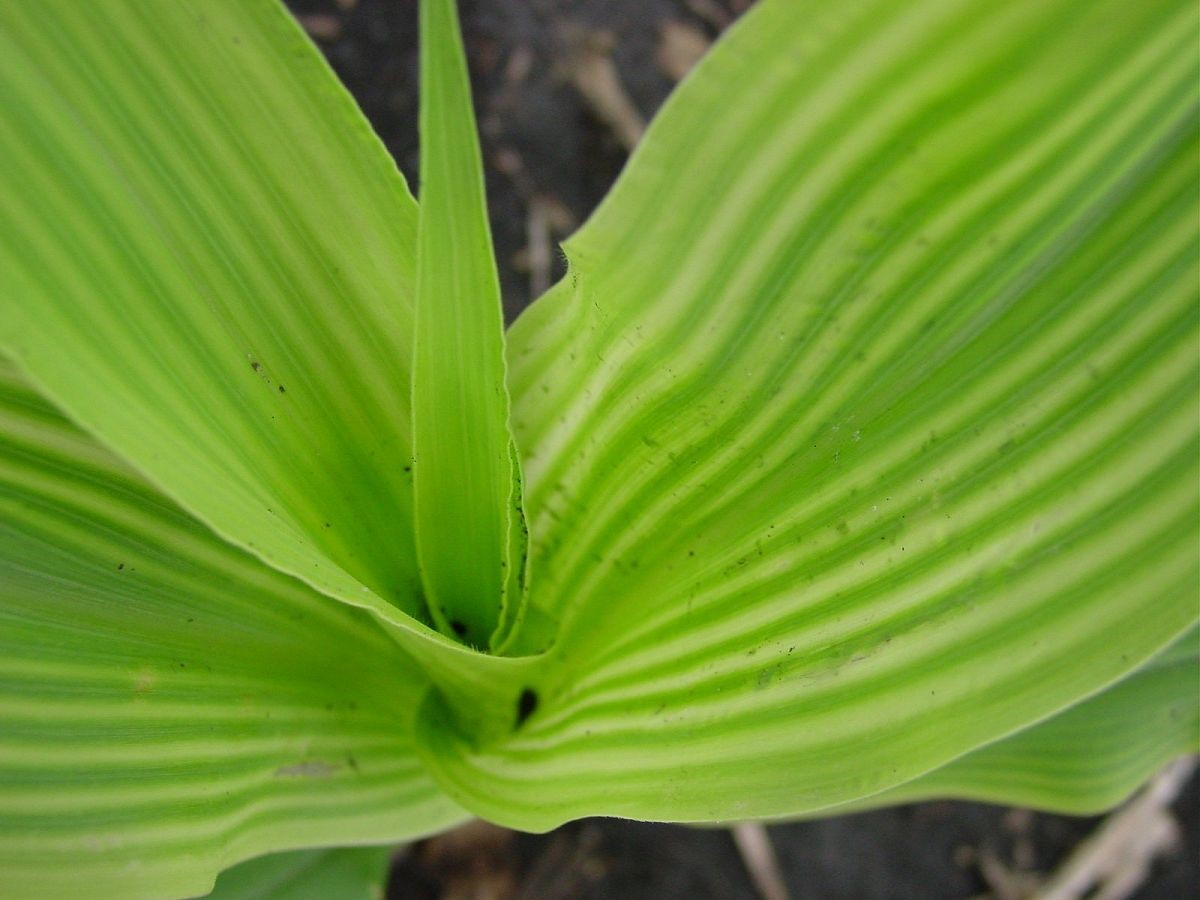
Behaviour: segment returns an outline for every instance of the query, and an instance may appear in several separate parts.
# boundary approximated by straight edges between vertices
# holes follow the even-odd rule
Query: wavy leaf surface
[[[765,3],[749,13],[665,107],[612,194],[568,246],[570,279],[531,309],[509,334],[515,430],[524,454],[535,576],[531,602],[562,619],[537,709],[511,739],[484,746],[429,726],[426,760],[456,798],[480,814],[523,828],[545,828],[583,813],[686,820],[795,815],[897,786],[1064,709],[1134,670],[1195,622],[1197,569],[1196,9],[1177,2],[1022,2],[984,8],[939,2]]]
[[[0,99],[5,111],[0,212],[6,224],[0,259],[0,341],[46,394],[181,505],[240,546],[325,592],[406,623],[398,610],[425,621],[412,530],[410,371],[417,209],[390,157],[298,26],[280,5],[267,0],[169,3],[8,3],[0,14]]]
[[[372,610],[430,673],[463,723],[498,718],[507,725],[531,666],[479,653],[436,631],[425,604],[413,535],[411,370],[418,210],[394,164],[308,39],[275,0],[80,4],[56,0],[0,10],[0,97],[6,112],[0,136],[0,208],[6,224],[0,251],[0,341],[44,395],[183,508],[238,546],[331,597]],[[497,606],[499,596],[471,600]]]
[[[0,894],[6,897],[149,897],[202,895],[218,870],[249,856],[303,845],[394,841],[440,829],[466,816],[431,781],[413,751],[409,722],[427,680],[366,613],[327,598],[222,542],[44,403],[7,363],[0,368],[0,834]]]
[[[911,782],[836,811],[855,811],[907,802],[950,797],[1050,809],[1077,815],[1092,815],[1118,804],[1172,758],[1200,751],[1200,634],[1194,629],[1172,647],[1127,678],[1055,716],[996,743],[977,750]]]
[[[0,394],[0,884],[8,895],[202,891],[218,866],[278,848],[399,839],[474,813],[532,830],[591,813],[683,821],[791,816],[934,791],[1072,809],[1111,801],[1150,765],[1187,744],[1176,710],[1194,662],[1143,666],[1196,621],[1197,552],[1197,10],[1176,0],[1026,0],[981,8],[931,0],[761,1],[694,72],[654,124],[613,194],[567,247],[571,274],[515,324],[506,343],[517,461],[503,458],[502,404],[474,394],[449,419],[468,438],[481,411],[489,440],[462,465],[484,472],[486,537],[458,558],[446,532],[479,485],[430,515],[427,540],[448,572],[461,562],[477,595],[425,609],[412,527],[410,373],[417,210],[386,156],[297,28],[269,3],[53,3],[0,11],[4,240],[0,249],[0,338],[37,389],[6,367]],[[475,162],[458,131],[430,163],[429,255],[428,301],[453,295],[493,310]],[[521,467],[531,533],[527,616],[502,600],[503,579],[484,558],[515,560],[512,475]],[[485,347],[487,333],[431,318],[430,348]],[[1140,704],[1148,732],[1121,752],[1115,736]],[[450,639],[460,608],[485,655]],[[1092,739],[1101,768],[1089,773],[1078,749]],[[431,386],[455,367],[431,359]],[[490,356],[481,384],[502,390]]]

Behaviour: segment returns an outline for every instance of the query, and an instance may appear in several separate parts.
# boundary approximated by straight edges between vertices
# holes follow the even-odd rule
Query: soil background
[[[652,116],[694,57],[749,6],[749,0],[469,0],[460,5],[483,145],[492,225],[507,315],[512,320],[563,266],[556,243],[575,229],[606,193],[628,157],[629,129]],[[961,802],[937,802],[768,829],[786,885],[795,898],[889,898],[1021,897],[1025,876],[1052,871],[1099,822]],[[399,854],[389,883],[389,900],[416,898],[619,898],[655,900],[758,897],[729,832],[591,818],[543,835],[522,835],[479,824],[416,844]],[[356,99],[416,191],[418,169],[416,0],[288,0],[289,5]],[[1200,882],[1200,783],[1195,779],[1173,807],[1183,832],[1178,850],[1158,862],[1135,896],[1144,899],[1196,897]],[[603,83],[613,73],[628,107],[614,114]]]

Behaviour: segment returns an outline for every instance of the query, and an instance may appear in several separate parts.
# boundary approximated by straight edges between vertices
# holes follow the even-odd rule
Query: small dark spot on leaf
[[[261,364],[256,361],[251,361],[250,365],[253,371],[258,372],[261,370]]]
[[[450,622],[451,627],[455,634],[461,637],[465,636],[467,632],[467,629],[465,625],[462,621],[455,619]]]
[[[282,395],[282,393],[286,393],[286,391],[285,387],[281,384],[279,385],[278,386],[278,390]]]
[[[123,563],[118,563],[117,568],[119,571],[124,570],[125,566],[126,565],[122,562]]]
[[[520,727],[534,712],[537,708],[538,704],[538,696],[535,691],[529,688],[524,688],[518,698],[516,718],[516,727]]]

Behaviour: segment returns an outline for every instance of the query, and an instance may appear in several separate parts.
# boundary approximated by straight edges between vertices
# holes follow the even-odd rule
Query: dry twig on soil
[[[1176,761],[1165,768],[1134,798],[1107,818],[1092,835],[1079,845],[1066,861],[1033,896],[1033,900],[1076,900],[1085,896],[1094,885],[1097,889],[1092,900],[1120,900],[1131,895],[1145,880],[1155,859],[1177,845],[1178,826],[1169,808],[1196,768],[1196,759],[1192,757]]]
[[[760,896],[765,900],[788,900],[789,894],[781,873],[777,857],[765,826],[757,822],[748,822],[736,825],[731,830],[734,841],[742,857],[745,866]]]
[[[645,121],[621,84],[611,53],[614,38],[606,32],[574,29],[568,35],[568,41],[572,48],[567,70],[570,80],[586,101],[597,118],[608,126],[626,149],[632,152],[645,130]]]

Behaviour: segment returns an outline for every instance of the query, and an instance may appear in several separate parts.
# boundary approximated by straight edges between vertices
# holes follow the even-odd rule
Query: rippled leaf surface
[[[714,48],[663,109],[608,199],[566,246],[570,273],[502,336],[462,59],[449,0],[425,0],[423,209],[311,45],[273,2],[51,2],[1,10],[0,343],[8,357],[0,396],[0,884],[8,895],[169,895],[206,890],[218,869],[268,850],[398,840],[474,815],[533,831],[589,814],[691,822],[800,816],[946,794],[1081,812],[1113,804],[1166,758],[1200,746],[1196,713],[1198,534],[1197,10],[1188,3],[1044,0],[977,6],[938,0],[760,1]]]

